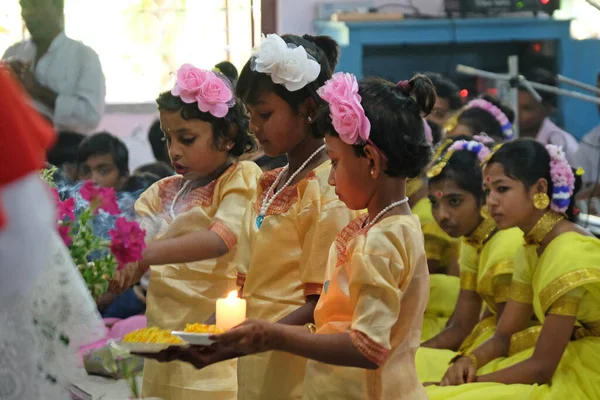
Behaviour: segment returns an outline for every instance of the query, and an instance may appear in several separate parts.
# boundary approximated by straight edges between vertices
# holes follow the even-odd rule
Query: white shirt
[[[54,110],[34,99],[35,107],[52,121],[56,131],[68,131],[85,134],[92,133],[99,124],[104,113],[105,99],[105,80],[98,55],[93,49],[80,42],[69,38],[62,31],[52,42],[48,50],[33,67],[35,76],[40,83],[58,94]],[[2,59],[16,58],[28,63],[35,62],[37,49],[32,39],[15,44],[7,49]]]
[[[582,178],[585,183],[594,183],[598,181],[600,172],[600,125],[584,136],[580,143],[579,148],[575,156],[576,160],[576,166],[584,168],[585,173]]]
[[[536,140],[544,145],[551,144],[558,146],[562,148],[570,165],[573,166],[577,165],[576,159],[575,155],[578,149],[579,145],[576,139],[569,133],[561,129],[548,118],[546,118],[543,123],[536,137]]]

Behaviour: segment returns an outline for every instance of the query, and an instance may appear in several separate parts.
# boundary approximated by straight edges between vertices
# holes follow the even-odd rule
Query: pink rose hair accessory
[[[341,140],[350,145],[359,145],[368,143],[377,149],[382,156],[387,159],[383,152],[370,140],[370,135],[371,125],[361,104],[361,97],[358,92],[358,83],[356,77],[352,74],[339,72],[333,75],[317,92],[321,98],[329,104],[332,123]]]
[[[474,108],[472,107],[480,108],[488,112],[493,115],[500,125],[503,133],[504,138],[508,141],[514,139],[514,133],[512,128],[512,124],[502,110],[490,102],[486,100],[482,99],[474,99],[467,104],[466,108]]]
[[[575,184],[575,177],[572,169],[567,160],[564,152],[561,147],[549,144],[545,146],[550,156],[550,172],[553,188],[553,192],[551,198],[551,203],[550,208],[554,211],[560,213],[565,213],[570,205],[571,197],[573,195]]]
[[[190,64],[184,64],[177,70],[177,80],[171,92],[172,95],[180,97],[183,102],[188,104],[197,103],[199,110],[206,113],[207,112],[217,118],[222,118],[226,116],[229,109],[235,105],[235,101],[233,88],[228,79],[218,72],[200,69]]]

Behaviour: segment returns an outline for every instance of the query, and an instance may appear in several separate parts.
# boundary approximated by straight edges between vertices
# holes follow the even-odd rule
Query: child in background
[[[445,76],[438,73],[428,72],[424,74],[430,79],[435,87],[436,93],[436,102],[434,107],[430,114],[426,118],[428,122],[432,122],[442,127],[446,121],[457,111],[463,106],[463,100],[460,94],[460,89],[455,83]],[[440,140],[434,140],[435,144]]]
[[[79,146],[77,153],[77,161],[79,173],[79,179],[84,180],[90,180],[97,186],[113,188],[118,192],[129,175],[129,154],[126,145],[118,138],[107,132],[100,132],[84,139]]]
[[[499,231],[491,217],[486,211],[481,166],[490,150],[486,145],[464,136],[456,138],[445,146],[428,171],[428,194],[435,220],[449,236],[463,240],[460,262],[460,293],[457,302],[452,310],[452,318],[436,336],[423,343],[417,354],[417,365],[420,378],[425,382],[433,381],[439,382],[447,368],[449,360],[456,355],[456,351],[467,351],[491,336],[507,300],[517,251],[522,245],[522,232],[517,229]],[[482,305],[486,307],[482,316]]]
[[[255,150],[257,144],[248,133],[248,119],[243,104],[236,99],[230,79],[218,72],[202,70],[186,64],[179,69],[175,86],[170,92],[162,93],[157,100],[161,123],[172,163],[178,175],[160,180],[141,195],[134,208],[142,219],[141,226],[148,231],[147,246],[139,263],[129,265],[116,276],[112,283],[112,290],[119,292],[138,282],[146,270],[151,270],[146,300],[148,325],[170,330],[183,330],[188,323],[204,322],[214,313],[217,299],[236,289],[236,270],[234,261],[239,242],[243,215],[255,193],[261,170],[253,162],[233,162],[237,157]],[[237,399],[236,364],[234,360],[199,371],[188,365],[178,362],[162,365],[149,359],[144,366],[143,396],[173,399]]]
[[[500,143],[506,141],[512,140],[514,137],[512,126],[514,122],[514,111],[508,106],[503,104],[493,97],[489,95],[484,95],[479,98],[472,100],[447,121],[444,128],[448,137],[486,135],[493,141]]]
[[[48,153],[48,162],[52,165],[57,167],[62,173],[68,183],[73,183],[78,180],[77,157],[77,150],[82,141],[86,138],[84,135],[78,133],[68,132],[59,132],[57,141],[50,151]]]
[[[329,118],[323,118],[327,149],[333,165],[329,179],[340,199],[352,210],[369,210],[353,221],[341,231],[330,250],[325,285],[314,314],[316,326],[298,327],[251,320],[216,338],[222,345],[231,346],[248,355],[275,349],[309,358],[304,385],[304,399],[426,399],[427,395],[417,376],[415,354],[420,342],[422,320],[428,297],[429,278],[422,234],[418,218],[411,213],[406,194],[406,178],[418,176],[430,159],[431,148],[425,136],[422,116],[431,110],[435,101],[435,91],[429,79],[420,74],[397,85],[380,79],[367,79],[358,84],[354,75],[338,73],[318,92],[329,104]]]

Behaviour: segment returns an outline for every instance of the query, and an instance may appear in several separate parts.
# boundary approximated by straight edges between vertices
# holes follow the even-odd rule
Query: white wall
[[[278,0],[277,4],[278,20],[278,34],[286,33],[303,34],[313,32],[313,21],[315,17],[317,4],[324,3],[348,2],[354,0]],[[419,8],[422,13],[429,14],[441,15],[443,11],[443,0],[412,0],[412,3]],[[373,0],[375,5],[394,3],[407,5],[411,3],[411,0]],[[389,7],[388,10],[397,12],[410,11],[399,7]]]

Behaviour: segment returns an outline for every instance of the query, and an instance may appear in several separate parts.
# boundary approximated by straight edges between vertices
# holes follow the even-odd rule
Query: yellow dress
[[[515,266],[515,257],[523,242],[523,233],[517,228],[498,231],[482,245],[466,239],[463,244],[460,260],[460,267],[461,273],[460,282],[461,290],[476,291],[483,299],[487,308],[495,315],[497,303],[505,303],[508,299],[511,279]],[[420,379],[424,382],[439,382],[449,367],[449,362],[457,353],[450,350],[427,348],[422,347],[417,351],[417,366]],[[463,342],[459,350],[467,352],[475,348],[492,336],[496,326],[496,317],[492,316],[482,320],[477,324],[471,333]],[[488,220],[483,222],[479,229],[491,231],[495,226],[492,220]]]
[[[467,384],[451,388],[441,387],[432,387],[427,390],[432,399],[524,399],[600,399],[600,365],[597,358],[600,353],[600,240],[573,232],[566,232],[553,239],[539,258],[535,246],[524,247],[519,254],[517,268],[513,276],[510,298],[516,301],[533,304],[536,317],[543,322],[547,314],[576,316],[576,324],[573,339],[569,342],[549,385],[536,385],[485,383]],[[483,375],[508,367],[531,357],[541,326],[529,328],[527,335],[511,338],[511,345],[508,357],[494,360],[478,370],[478,375]]]
[[[245,232],[250,237],[241,241],[248,248],[238,250],[238,284],[243,287],[243,296],[247,301],[247,317],[275,322],[280,320],[305,304],[305,296],[321,294],[329,249],[337,235],[358,213],[350,210],[338,199],[333,188],[327,183],[331,165],[331,161],[326,161],[312,171],[297,184],[283,189],[269,208],[260,228],[255,222],[266,194],[281,169],[265,172],[260,179],[256,200],[249,205],[244,224]],[[301,399],[306,359],[283,352],[268,352],[240,358],[238,364],[239,399]]]
[[[348,332],[355,347],[369,359],[380,367],[375,370],[330,365],[311,360],[307,363],[304,390],[304,399],[310,400],[333,399],[358,400],[427,399],[426,393],[417,376],[415,364],[415,353],[420,341],[422,320],[428,297],[429,276],[419,220],[414,216],[391,216],[383,219],[371,227],[363,227],[368,214],[363,215],[355,220],[340,233],[330,251],[324,291],[315,310],[316,334],[331,334]]]
[[[147,230],[148,237],[156,239],[172,238],[200,230],[210,230],[220,235],[231,251],[222,257],[198,262],[152,266],[147,297],[147,315],[148,325],[171,330],[182,330],[187,323],[203,322],[214,313],[216,299],[223,297],[231,290],[236,290],[236,266],[234,261],[244,213],[247,206],[256,193],[257,182],[262,171],[253,162],[240,162],[233,165],[215,181],[203,187],[192,190],[183,198],[176,202],[173,220],[169,210],[184,181],[181,176],[168,177],[156,183],[140,196],[135,205],[136,212],[142,217],[142,227]],[[147,359],[144,369],[143,394],[148,397],[158,397],[168,400],[191,399],[237,399],[236,364],[235,360],[198,370],[189,364],[181,362],[160,363]]]
[[[455,308],[460,289],[460,278],[442,273],[430,274],[430,293],[428,305],[425,314],[423,325],[421,341],[427,341],[442,331]],[[428,260],[437,260],[441,269],[447,269],[452,260],[456,260],[459,256],[461,245],[460,239],[456,239],[449,236],[440,228],[433,216],[429,199],[423,198],[412,207],[413,213],[419,217],[425,241],[425,249]]]

